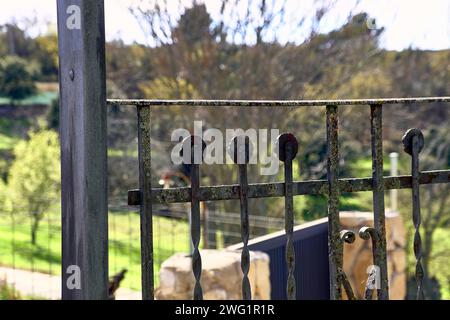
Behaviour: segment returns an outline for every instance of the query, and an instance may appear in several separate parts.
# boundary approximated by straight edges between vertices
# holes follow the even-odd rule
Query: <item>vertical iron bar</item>
[[[150,107],[137,107],[138,119],[138,153],[139,159],[139,180],[141,196],[140,213],[141,248],[141,266],[142,296],[143,300],[154,300],[154,276],[153,263],[154,259],[153,254],[153,232],[152,228],[151,175],[151,111]]]
[[[373,200],[374,216],[374,227],[377,234],[377,243],[375,255],[375,259],[377,262],[380,269],[380,287],[377,291],[379,300],[389,300],[388,284],[387,263],[385,216],[384,188],[383,175],[383,146],[382,123],[382,105],[371,105],[371,135],[372,157]]]
[[[419,154],[422,150],[424,146],[424,137],[422,133],[419,129],[409,129],[402,139],[405,152],[411,155],[412,185],[412,198],[413,208],[412,212],[414,228],[415,228],[414,239],[414,251],[416,259],[416,265],[415,276],[417,284],[417,294],[416,296],[417,300],[424,299],[423,290],[423,284],[424,272],[421,261],[422,257],[422,249],[420,231],[421,220],[420,203],[420,186],[419,181],[420,175],[419,158]]]
[[[247,164],[249,163],[251,151],[251,144],[248,136],[236,136],[231,140],[229,147],[229,153],[235,164],[238,164],[239,186],[240,209],[241,231],[241,238],[243,243],[243,247],[241,257],[241,269],[243,273],[242,290],[242,296],[244,300],[251,300],[251,288],[248,276],[250,265],[250,253],[248,248],[249,234],[248,194],[248,185]]]
[[[202,144],[201,138],[196,136],[190,136],[191,152],[191,171],[190,175],[191,183],[191,237],[193,246],[192,257],[192,267],[195,280],[195,283],[193,295],[194,300],[203,300],[203,294],[200,279],[201,281],[202,263],[199,249],[201,234],[200,202],[199,200],[200,180],[200,167],[198,159],[198,155],[195,154],[200,151],[196,146],[196,144]]]
[[[243,273],[242,290],[242,295],[244,300],[251,300],[251,289],[249,280],[248,276],[250,264],[250,255],[248,247],[249,235],[249,227],[248,204],[248,189],[247,168],[247,164],[238,164],[239,172],[239,181],[240,207],[241,229],[241,235],[243,246],[241,257],[241,268]]]
[[[339,203],[339,188],[338,184],[339,168],[338,124],[338,119],[337,106],[326,106],[326,113],[327,135],[327,170],[328,192],[328,237],[329,259],[330,283],[330,300],[340,300],[342,297],[342,280],[339,273],[343,266],[343,245],[340,238]]]
[[[287,281],[286,292],[288,300],[296,300],[296,289],[294,273],[295,269],[295,253],[293,239],[294,220],[293,191],[293,172],[292,163],[298,151],[298,142],[294,135],[289,133],[284,133],[277,138],[277,143],[278,145],[276,149],[279,159],[284,162],[284,175],[285,181],[284,185],[285,209],[285,221],[286,247],[285,256],[288,274]]]
[[[286,150],[285,154],[286,160],[284,163],[285,187],[285,231],[287,236],[286,249],[286,261],[288,269],[287,288],[287,300],[296,300],[296,290],[294,274],[295,266],[295,253],[293,241],[294,213],[293,215],[293,184],[292,153],[293,149],[291,143],[286,143]]]
[[[419,138],[414,135],[412,143],[412,190],[413,212],[413,221],[415,229],[414,238],[414,251],[416,258],[416,269],[415,274],[417,285],[417,294],[416,296],[417,300],[421,300],[424,298],[423,293],[423,282],[424,272],[421,261],[422,255],[422,251],[420,231],[421,218],[420,209],[420,196],[419,179],[420,175],[419,162]]]

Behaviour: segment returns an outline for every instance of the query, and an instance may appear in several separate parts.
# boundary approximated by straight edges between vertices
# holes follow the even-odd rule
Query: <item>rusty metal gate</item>
[[[241,265],[243,274],[242,295],[244,299],[252,299],[248,277],[249,267],[249,248],[248,198],[285,197],[286,264],[287,268],[286,293],[288,299],[295,299],[296,293],[294,274],[295,264],[302,264],[295,256],[293,241],[294,216],[293,207],[293,197],[304,195],[323,195],[327,197],[328,205],[328,247],[330,299],[337,300],[342,299],[343,289],[350,300],[355,298],[351,287],[343,270],[343,243],[352,243],[356,236],[352,231],[341,230],[339,219],[339,198],[341,193],[373,191],[374,228],[366,227],[360,230],[358,236],[365,240],[372,242],[373,254],[373,264],[379,267],[369,275],[366,286],[365,299],[371,299],[375,296],[380,300],[389,299],[388,288],[384,191],[395,189],[412,189],[412,218],[415,229],[414,240],[414,250],[416,261],[417,299],[423,298],[422,289],[423,270],[421,265],[420,212],[419,186],[426,184],[450,183],[450,170],[426,171],[420,172],[419,155],[424,146],[424,136],[419,129],[409,129],[403,137],[403,148],[411,157],[412,168],[411,175],[383,177],[383,155],[382,118],[383,104],[407,104],[441,102],[450,102],[450,97],[429,98],[372,99],[364,100],[273,101],[177,100],[108,100],[108,104],[135,106],[137,111],[138,121],[139,177],[140,185],[139,190],[129,190],[129,205],[140,205],[141,227],[142,283],[143,299],[154,299],[152,226],[152,204],[191,202],[191,235],[193,244],[192,267],[195,280],[193,299],[202,299],[201,276],[200,227],[200,201],[240,200],[241,219],[242,253]],[[279,158],[284,164],[284,182],[247,184],[247,165],[246,161],[235,164],[239,174],[238,184],[219,186],[200,186],[200,164],[193,162],[191,172],[191,187],[164,189],[152,189],[151,180],[151,131],[150,127],[152,106],[163,106],[172,105],[216,107],[234,106],[245,107],[283,107],[326,106],[327,172],[327,180],[293,181],[292,162],[297,153],[298,145],[294,134],[286,133],[279,136],[277,149]],[[339,179],[338,108],[356,104],[370,109],[371,144],[372,150],[372,177]],[[192,136],[186,141],[193,148],[202,143],[200,138]],[[244,142],[245,160],[248,160],[249,144],[248,139],[242,139]],[[380,285],[374,289],[373,282],[377,277],[380,281]],[[234,153],[235,162],[239,155]]]

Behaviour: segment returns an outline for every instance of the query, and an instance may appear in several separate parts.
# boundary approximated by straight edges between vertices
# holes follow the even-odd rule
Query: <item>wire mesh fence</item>
[[[16,205],[12,211],[0,210],[0,280],[3,286],[10,287],[14,296],[24,298],[36,298],[57,299],[60,294],[60,279],[56,276],[60,273],[61,253],[61,235],[60,231],[61,223],[58,214],[52,210],[43,214],[29,211],[25,208]]]
[[[59,198],[52,201],[52,208],[41,215],[34,236],[32,232],[36,216],[26,210],[17,206],[11,211],[0,208],[0,284],[10,290],[9,298],[34,299],[60,299],[61,277],[61,222]],[[120,294],[115,295],[117,299],[139,299],[141,287],[140,250],[140,222],[138,209],[124,204],[123,198],[111,198],[109,209],[109,273],[111,277],[126,269],[125,277],[120,284]],[[155,217],[153,223],[154,237],[155,283],[158,287],[159,270],[162,263],[172,255],[179,252],[190,254],[191,246],[189,223],[189,207],[182,205],[171,205],[155,207]],[[222,248],[241,241],[239,218],[239,213],[227,212],[216,210],[207,204],[204,209],[205,214],[202,218],[202,228],[205,236],[200,248]],[[284,219],[250,215],[251,239],[283,228]]]

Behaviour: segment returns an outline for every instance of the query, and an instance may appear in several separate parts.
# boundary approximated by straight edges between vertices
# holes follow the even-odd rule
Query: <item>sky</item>
[[[380,45],[384,48],[391,50],[400,50],[410,47],[421,49],[437,50],[450,48],[450,0],[361,0],[354,12],[366,11],[376,21],[376,25],[386,27]],[[14,20],[21,22],[37,17],[39,21],[38,26],[31,31],[31,35],[54,28],[56,21],[56,0],[8,0],[2,2],[0,14],[0,24]],[[145,44],[149,44],[148,40],[137,22],[127,8],[137,0],[105,0],[106,22],[106,35],[108,40],[121,38],[126,43],[138,42]],[[340,26],[345,20],[355,1],[349,0],[337,0],[333,10],[322,23],[320,31],[326,32]],[[308,12],[313,8],[312,0],[287,0],[287,11],[293,17],[299,12]],[[219,10],[218,2],[214,0],[205,1],[208,10],[213,18]],[[287,29],[278,35],[279,41],[292,40],[293,34]],[[302,36],[300,31],[296,36],[299,42]]]

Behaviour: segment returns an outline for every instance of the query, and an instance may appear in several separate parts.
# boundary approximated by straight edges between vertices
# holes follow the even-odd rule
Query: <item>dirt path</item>
[[[0,267],[0,279],[5,279],[9,285],[13,287],[23,296],[32,296],[44,299],[57,300],[61,298],[61,278],[57,276],[41,273],[2,267]],[[116,298],[118,300],[141,300],[141,292],[130,290],[125,288],[121,288],[117,291]]]

